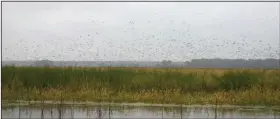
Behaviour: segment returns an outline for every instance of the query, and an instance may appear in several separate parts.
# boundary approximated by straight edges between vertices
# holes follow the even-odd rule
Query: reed
[[[42,99],[40,92],[41,89],[44,100],[60,100],[63,91],[63,99],[67,99],[72,100],[75,96],[75,100],[86,101],[102,101],[125,102],[179,103],[182,104],[215,104],[216,97],[220,105],[221,104],[259,105],[280,105],[280,78],[277,71],[280,70],[248,69],[167,69],[145,68],[94,68],[72,67],[2,67],[2,99],[7,100],[17,100],[17,90],[21,90],[23,100],[38,100]]]

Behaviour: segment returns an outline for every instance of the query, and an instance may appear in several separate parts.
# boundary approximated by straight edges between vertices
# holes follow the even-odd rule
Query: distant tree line
[[[280,64],[280,60],[278,59],[263,59],[265,60],[259,59],[251,59],[247,60],[241,59],[220,59],[216,58],[218,59],[194,59],[190,61],[186,61],[182,64],[174,63],[170,60],[164,60],[157,64],[156,66],[159,67],[177,67],[194,68],[280,68],[279,66]]]
[[[141,61],[53,61],[49,60],[29,61],[4,61],[2,62],[3,66],[9,65],[18,66],[29,66],[42,67],[59,66],[59,67],[63,66],[67,66],[90,67],[147,67],[168,68],[280,68],[279,66],[280,62],[279,59],[252,59],[248,60],[240,59],[194,59],[190,61],[180,62],[174,62],[170,60],[166,60],[150,62],[146,61],[147,62]]]
[[[214,67],[215,68],[279,68],[280,59],[265,59],[264,60],[260,59],[251,59],[247,60],[241,59],[195,59],[190,62],[186,64],[186,67],[198,67],[210,68]]]

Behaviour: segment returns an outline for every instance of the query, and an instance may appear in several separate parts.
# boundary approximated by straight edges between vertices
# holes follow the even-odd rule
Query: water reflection
[[[2,118],[35,118],[56,119],[69,118],[73,119],[78,118],[89,118],[106,119],[111,118],[109,119],[118,118],[176,118],[180,119],[187,118],[213,118],[211,119],[218,118],[264,118],[279,119],[280,113],[276,111],[271,110],[255,109],[233,108],[233,107],[222,108],[218,108],[206,106],[190,106],[186,107],[178,106],[170,106],[166,107],[154,106],[129,106],[103,105],[87,106],[75,105],[45,104],[42,109],[42,106],[33,105],[17,106],[19,105],[11,106],[7,106],[2,108]]]

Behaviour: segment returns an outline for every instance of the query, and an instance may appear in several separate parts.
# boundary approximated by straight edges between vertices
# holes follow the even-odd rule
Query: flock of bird
[[[280,58],[276,56],[279,51],[275,51],[271,45],[266,43],[262,40],[249,40],[253,42],[248,42],[246,36],[240,36],[240,39],[233,40],[223,40],[227,38],[220,37],[212,38],[201,38],[193,36],[191,33],[190,25],[183,21],[182,24],[184,28],[170,29],[164,29],[160,32],[152,33],[145,31],[137,30],[136,21],[128,21],[129,26],[125,26],[127,30],[119,29],[117,32],[119,36],[131,35],[135,37],[132,39],[122,39],[124,44],[117,42],[113,42],[115,39],[111,36],[104,36],[104,32],[100,31],[95,31],[86,35],[78,35],[77,40],[73,39],[73,41],[69,40],[69,42],[64,44],[71,44],[66,49],[70,52],[75,52],[79,48],[85,50],[80,50],[77,59],[84,57],[84,55],[91,55],[83,52],[89,51],[88,47],[89,48],[100,50],[88,57],[92,58],[95,57],[99,57],[106,54],[101,50],[97,44],[106,44],[107,46],[105,50],[110,50],[110,48],[118,49],[118,51],[126,51],[121,55],[129,59],[134,59],[135,54],[139,54],[141,58],[146,56],[147,59],[155,57],[159,54],[167,58],[173,54],[175,54],[174,50],[178,51],[182,57],[189,57],[188,55],[192,54],[195,56],[203,56],[210,55],[214,56],[219,57],[220,52],[225,51],[229,49],[235,52],[231,52],[231,56],[242,55],[240,56],[245,57],[252,56],[258,58],[264,57],[273,58]],[[51,45],[55,47],[55,51],[51,52],[50,56],[56,54],[59,56],[52,56],[55,57],[61,57],[62,59],[61,53],[53,53],[58,51],[56,49],[62,48],[63,44],[60,44],[56,42],[48,42],[47,44]],[[24,45],[22,51],[30,52],[27,44],[23,44],[24,40],[23,39],[15,45],[19,46]],[[98,24],[107,24],[103,21],[96,22],[98,21],[91,20],[92,25],[93,27]],[[260,44],[259,49],[253,48],[251,44]],[[148,20],[145,22],[148,24],[152,24],[152,21]],[[250,47],[252,47],[250,51],[243,52]],[[43,46],[38,45],[33,47],[39,48]],[[114,56],[120,55],[120,53],[115,53]],[[12,55],[17,56],[17,52]],[[171,24],[175,21],[170,20]],[[132,45],[127,47],[128,44]],[[45,49],[48,50],[53,50],[51,49]]]

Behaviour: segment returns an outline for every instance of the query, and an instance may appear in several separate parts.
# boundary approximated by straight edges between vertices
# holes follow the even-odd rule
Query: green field
[[[2,67],[2,100],[59,100],[94,101],[117,102],[137,102],[160,103],[193,104],[223,104],[246,105],[280,105],[280,83],[279,70],[247,69],[167,69],[145,68],[89,68],[67,67],[68,68],[56,67],[43,68],[37,67]]]

